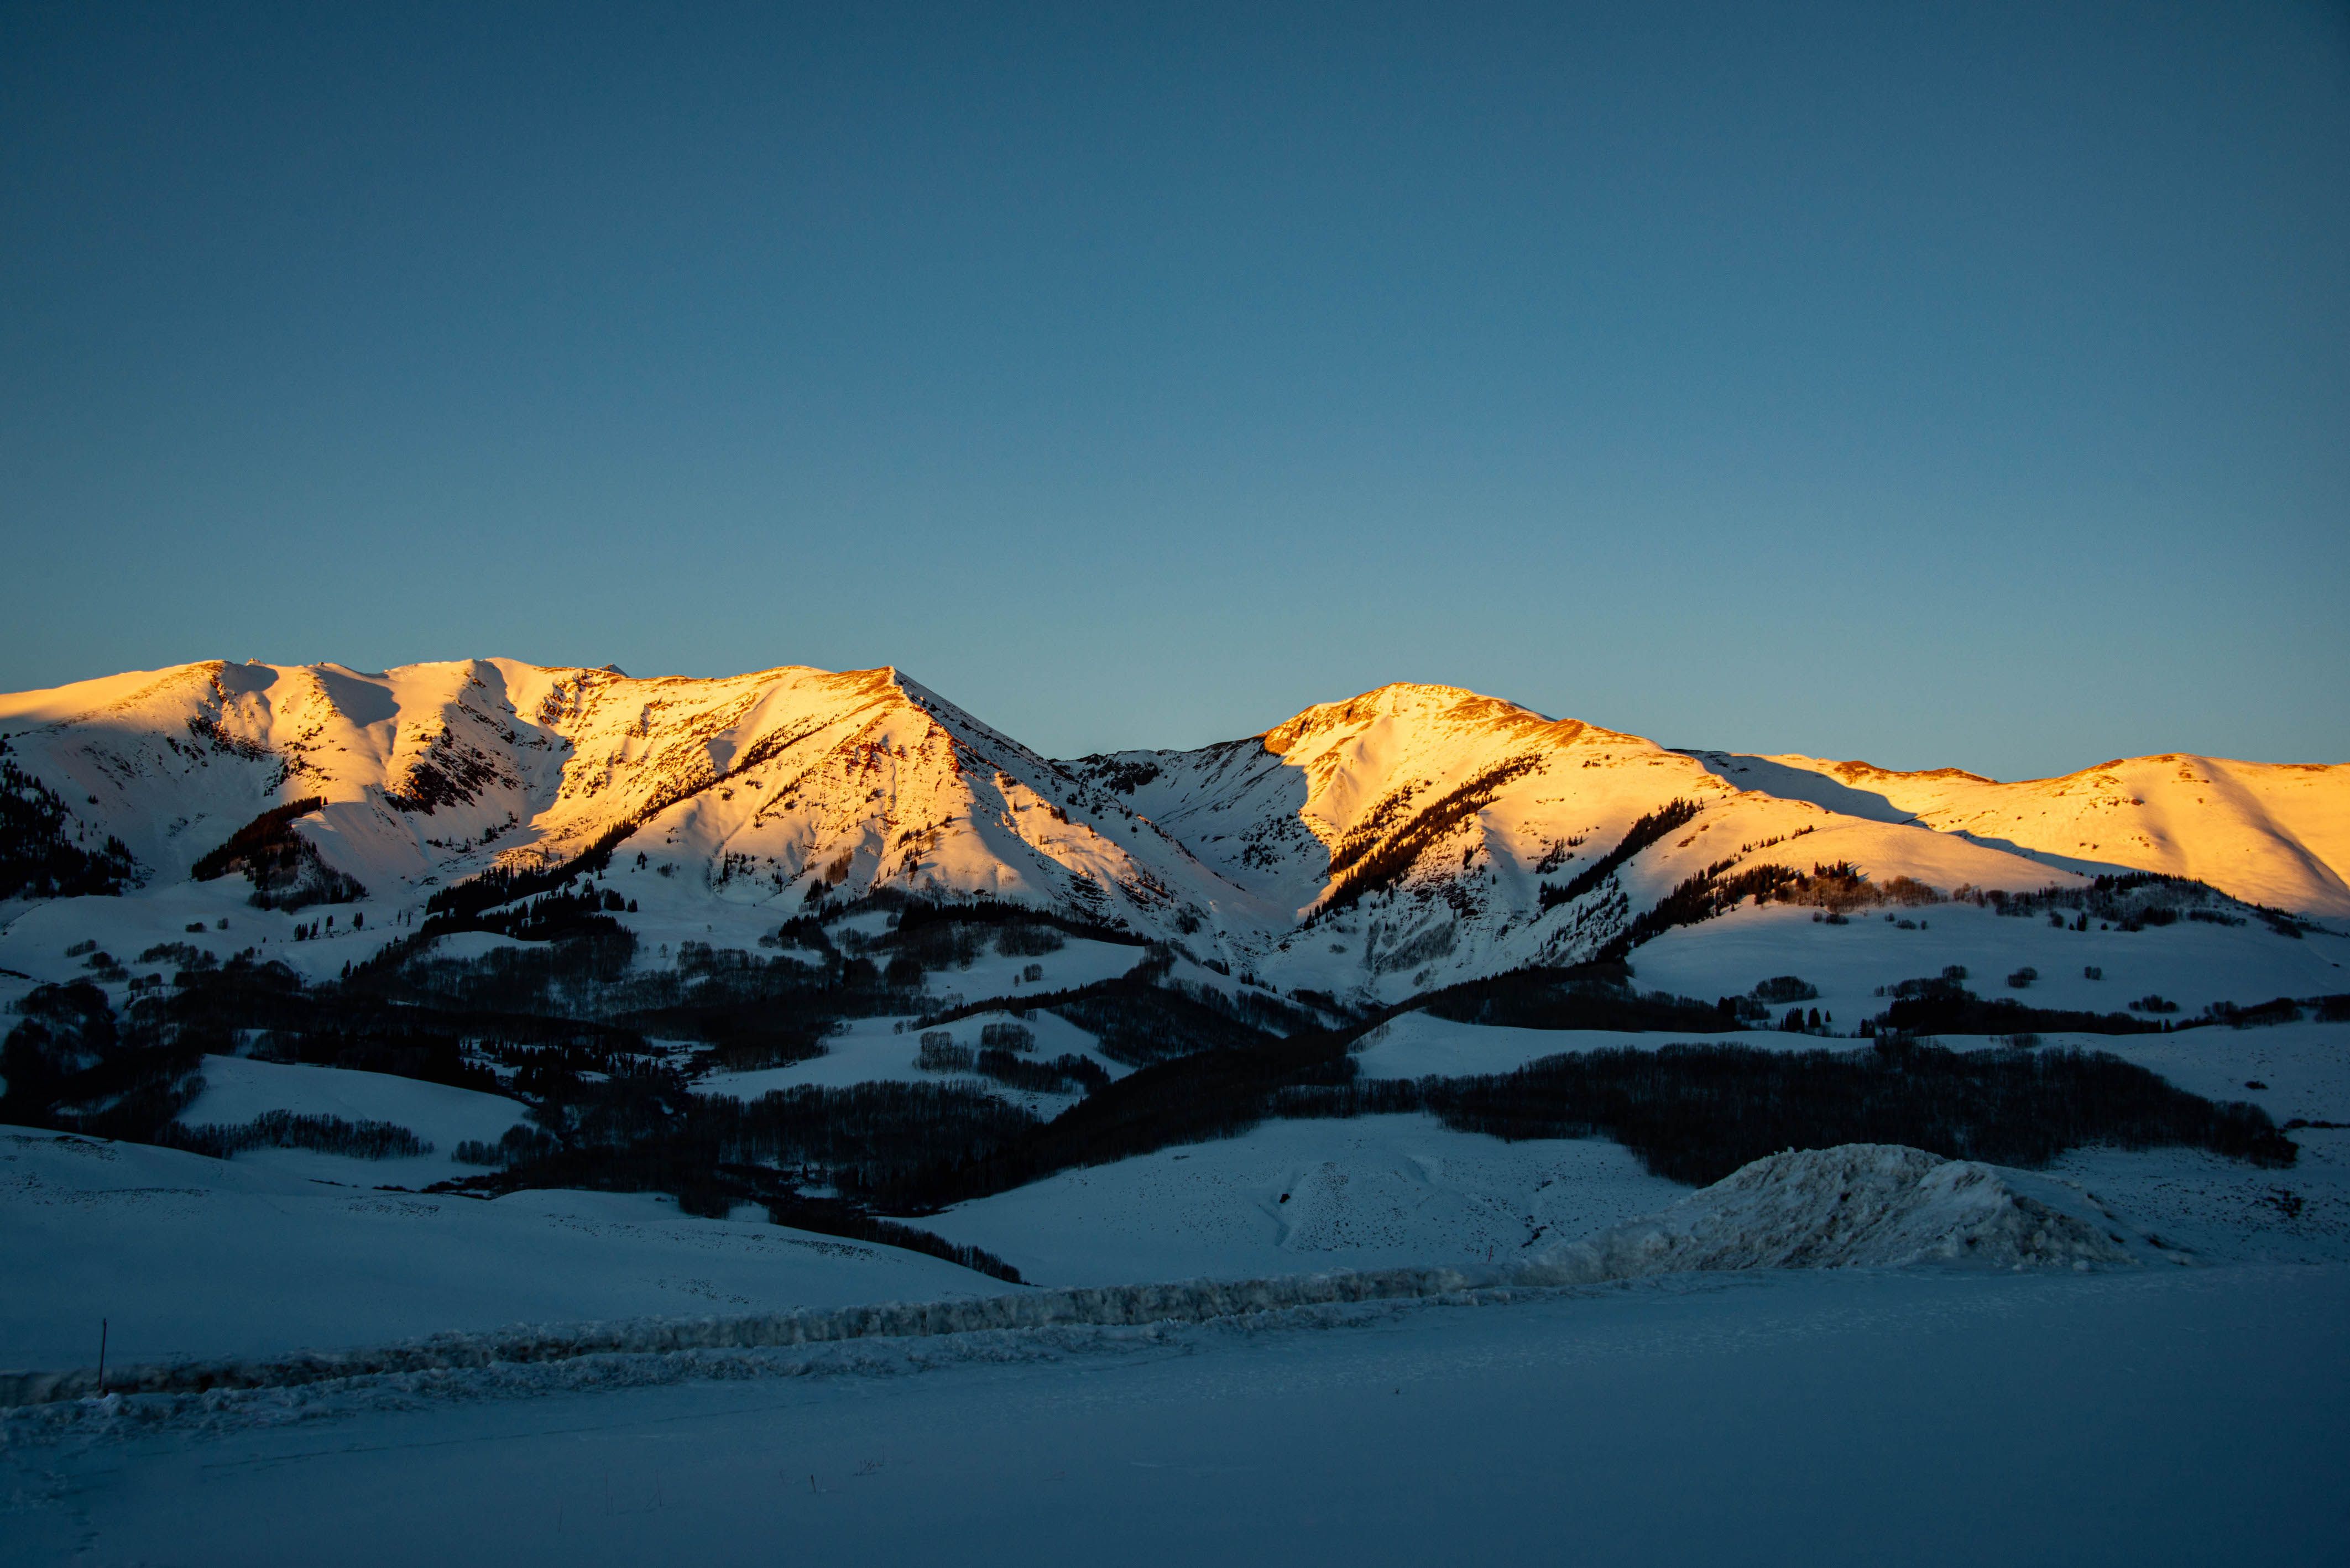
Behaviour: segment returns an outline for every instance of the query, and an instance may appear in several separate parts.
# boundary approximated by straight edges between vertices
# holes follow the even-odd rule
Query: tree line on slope
[[[1652,1051],[1610,1048],[1545,1058],[1509,1074],[1283,1090],[1273,1109],[1284,1116],[1347,1115],[1430,1110],[1450,1126],[1509,1140],[1607,1136],[1632,1149],[1652,1173],[1691,1185],[1709,1185],[1752,1160],[1783,1150],[1856,1143],[1903,1144],[1949,1157],[2039,1168],[2076,1146],[2196,1147],[2268,1168],[2293,1165],[2298,1152],[2262,1110],[2245,1103],[2210,1103],[2110,1054],[2065,1049],[2002,1049],[1965,1053],[1889,1036],[1879,1047],[1849,1052],[1764,1050],[1722,1043],[1669,1044]]]

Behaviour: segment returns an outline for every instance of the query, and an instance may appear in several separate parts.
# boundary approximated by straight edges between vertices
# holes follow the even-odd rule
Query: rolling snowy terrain
[[[979,1561],[1117,1550],[1139,1561],[1400,1555],[1381,1522],[1432,1496],[1485,1548],[1631,1561],[1694,1496],[1706,1522],[1670,1558],[1931,1559],[1974,1560],[2209,1561],[2251,1532],[2302,1561],[2345,1521],[2324,1481],[2350,1452],[2341,1327],[2350,1286],[2350,768],[2152,755],[2028,784],[1663,746],[1446,687],[1388,686],[1216,747],[1047,761],[892,670],[675,680],[484,659],[389,670],[198,663],[0,700],[0,1560],[382,1561],[641,1558],[657,1540],[764,1562],[777,1530],[816,1557],[912,1561],[951,1518],[983,1521]],[[465,1496],[473,1534],[401,1499]],[[2167,1399],[2228,1414],[2198,1430],[2161,1418]],[[203,1475],[196,1533],[172,1525]]]

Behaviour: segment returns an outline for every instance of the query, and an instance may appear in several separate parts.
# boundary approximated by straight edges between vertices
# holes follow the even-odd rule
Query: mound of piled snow
[[[2000,1268],[2127,1263],[2131,1253],[2091,1222],[2018,1191],[1992,1168],[1978,1162],[1952,1160],[1904,1146],[1858,1144],[1780,1154],[1755,1161],[1659,1214],[1549,1251],[1534,1265],[1535,1272],[1566,1284],[1687,1272],[1766,1268],[1892,1267],[1937,1262]]]

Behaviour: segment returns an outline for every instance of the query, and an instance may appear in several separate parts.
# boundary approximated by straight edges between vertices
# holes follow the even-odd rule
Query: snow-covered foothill
[[[2248,1101],[2265,1109],[2299,1148],[2295,1164],[2281,1170],[2253,1167],[2199,1151],[2077,1148],[2057,1158],[2046,1175],[2098,1195],[2139,1223],[2208,1257],[2299,1263],[2350,1259],[2350,1024],[2309,1022],[2249,1028],[2205,1028],[2166,1034],[2117,1037],[2050,1035],[2046,1044],[2109,1051],[2208,1099]]]
[[[2217,1101],[2246,1101],[2266,1111],[2300,1149],[2294,1166],[2276,1170],[2193,1149],[2079,1147],[2060,1156],[2045,1172],[2008,1174],[2043,1197],[2043,1181],[2094,1195],[2149,1231],[2206,1257],[2296,1262],[2350,1260],[2350,1024],[2306,1022],[2248,1028],[2209,1026],[2158,1034],[2046,1033],[2037,1048],[2106,1053],[2146,1068],[2186,1091]],[[1589,1031],[1552,1031],[1479,1026],[1414,1012],[1398,1016],[1362,1036],[1357,1069],[1367,1079],[1505,1074],[1547,1055],[1606,1048],[1654,1050],[1661,1035]],[[1749,1047],[1842,1050],[1866,1049],[1866,1041],[1757,1031],[1715,1038]],[[1949,1036],[1939,1043],[1960,1051],[2006,1049],[2000,1037]]]
[[[369,1160],[306,1148],[256,1148],[237,1154],[236,1162],[292,1174],[373,1186],[421,1187],[478,1170],[454,1161],[453,1150],[466,1140],[494,1144],[509,1128],[527,1121],[527,1106],[505,1096],[380,1073],[209,1055],[200,1064],[205,1089],[178,1118],[189,1126],[242,1127],[272,1111],[400,1126],[434,1147],[429,1154]]]
[[[921,1337],[1070,1325],[1118,1326],[1219,1319],[1295,1308],[1449,1296],[1466,1291],[1598,1284],[1675,1273],[1773,1269],[1900,1268],[1926,1264],[2012,1270],[2126,1265],[2166,1253],[2141,1239],[2135,1255],[2117,1219],[2089,1199],[2062,1207],[2022,1191],[1993,1168],[1896,1146],[1857,1145],[1765,1158],[1652,1215],[1499,1266],[1297,1272],[1258,1278],[1071,1286],[1041,1291],[958,1292],[936,1301],[457,1332],[371,1346],[361,1335],[239,1346],[228,1360],[182,1352],[169,1359],[124,1356],[119,1386],[161,1396],[224,1387],[265,1388],[359,1376],[595,1356],[785,1347],[869,1337]],[[1,1384],[9,1403],[32,1403],[75,1395],[95,1374],[30,1369]],[[572,1195],[539,1194],[538,1210],[593,1231]],[[871,1250],[834,1245],[830,1249],[850,1258]],[[704,1232],[703,1241],[739,1240]]]
[[[587,1357],[789,1346],[869,1337],[923,1337],[1066,1325],[1114,1326],[1207,1321],[1298,1307],[1435,1297],[1477,1289],[1589,1284],[1669,1273],[1762,1268],[1897,1267],[1929,1262],[2013,1268],[2130,1262],[2129,1252],[2081,1221],[2012,1191],[1989,1168],[1885,1146],[1857,1146],[1761,1161],[1660,1213],[1500,1268],[1350,1270],[1251,1278],[1079,1286],[1035,1292],[956,1293],[951,1299],[705,1316],[537,1324],[453,1332],[377,1345],[355,1338],[244,1347],[226,1358],[181,1353],[167,1359],[120,1358],[114,1387],[165,1395],[216,1388],[269,1388],[349,1377]],[[26,1369],[0,1381],[5,1403],[26,1405],[96,1390],[94,1371]],[[123,1345],[146,1349],[134,1334]]]
[[[1102,1166],[1079,1168],[925,1217],[919,1222],[954,1241],[981,1246],[1013,1262],[1032,1282],[1066,1284],[1208,1276],[1230,1280],[1310,1270],[1501,1266],[1543,1240],[1582,1235],[1669,1203],[1686,1189],[1644,1171],[1635,1155],[1607,1139],[1540,1139],[1512,1143],[1449,1128],[1429,1115],[1269,1122],[1236,1137],[1159,1150]]]
[[[1902,911],[1911,929],[1875,912],[1856,915],[1845,924],[1825,924],[1800,907],[1749,905],[1711,921],[1668,932],[1633,952],[1634,985],[1707,1000],[1748,993],[1767,978],[1793,974],[1820,992],[1804,1005],[1833,1014],[1838,1032],[1849,1033],[1888,1004],[1877,992],[1909,979],[1938,976],[1951,964],[1967,970],[1966,986],[1986,998],[2006,998],[2038,1008],[2121,1013],[2147,993],[2162,996],[2190,1019],[2211,1002],[2252,1004],[2280,996],[2302,998],[2350,992],[2350,940],[2323,929],[2283,938],[2258,922],[2231,927],[2188,920],[2131,932],[2118,929],[2058,930],[2039,919],[2007,917],[1971,905],[1946,904]],[[2008,982],[2027,969],[2034,972],[2021,989]]]
[[[1359,1034],[1349,1048],[1359,1076],[1367,1080],[1410,1080],[1432,1075],[1450,1077],[1508,1073],[1555,1054],[1621,1046],[1653,1048],[1664,1036],[1600,1030],[1557,1030],[1472,1024],[1442,1018],[1416,1009],[1395,1016]]]

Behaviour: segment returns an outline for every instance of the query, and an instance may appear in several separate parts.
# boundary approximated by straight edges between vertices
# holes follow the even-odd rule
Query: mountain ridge
[[[2012,785],[1951,768],[1903,774],[1861,763],[1665,748],[1643,737],[1451,687],[1399,682],[1304,710],[1254,735],[1201,747],[1047,759],[892,666],[838,673],[794,665],[708,680],[483,658],[361,670],[207,661],[0,697],[0,746],[58,854],[114,838],[135,865],[123,890],[149,894],[183,883],[200,859],[265,814],[315,797],[286,831],[379,906],[400,910],[487,871],[555,873],[600,857],[660,874],[664,897],[791,914],[808,903],[883,892],[1029,902],[1185,945],[1235,970],[1281,971],[1292,983],[1374,997],[1528,964],[1574,963],[1617,948],[1669,898],[1710,909],[1776,866],[1939,888],[2029,890],[2137,870],[2197,878],[2233,896],[2304,916],[2350,916],[2350,767],[2241,763],[2168,753]]]

